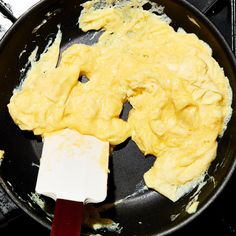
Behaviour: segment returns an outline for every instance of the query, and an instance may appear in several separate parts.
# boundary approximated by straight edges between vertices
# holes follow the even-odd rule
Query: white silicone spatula
[[[65,129],[45,136],[39,171],[36,186],[36,192],[52,198],[56,201],[56,205],[51,233],[51,236],[76,236],[80,235],[80,229],[83,211],[83,204],[91,202],[96,203],[105,200],[107,193],[108,158],[109,156],[109,143],[99,140],[93,136],[83,135],[71,129]]]

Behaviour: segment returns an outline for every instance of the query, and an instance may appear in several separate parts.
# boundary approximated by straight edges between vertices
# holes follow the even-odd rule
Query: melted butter
[[[60,44],[60,32],[51,47],[41,57],[39,61],[33,61],[32,66],[21,88],[16,91],[12,97],[8,106],[11,115],[15,122],[22,130],[32,130],[35,134],[44,136],[48,133],[65,128],[74,129],[83,134],[93,135],[102,140],[109,141],[112,145],[116,145],[131,137],[145,155],[151,154],[157,157],[153,166],[144,176],[147,186],[156,190],[174,201],[178,200],[182,196],[179,192],[181,186],[189,186],[205,172],[216,155],[217,145],[216,139],[225,129],[231,113],[231,92],[228,81],[219,65],[212,56],[212,52],[208,45],[199,39],[196,35],[187,33],[182,30],[176,32],[170,27],[166,18],[141,9],[145,1],[124,1],[114,6],[109,1],[99,8],[96,1],[91,1],[83,4],[84,9],[81,14],[79,21],[80,28],[84,31],[95,30],[104,30],[96,45],[74,44],[63,52],[59,65],[57,66]],[[119,117],[125,102],[129,101],[132,106],[128,119],[124,121]],[[81,83],[78,78],[84,75],[90,80],[86,83]]]

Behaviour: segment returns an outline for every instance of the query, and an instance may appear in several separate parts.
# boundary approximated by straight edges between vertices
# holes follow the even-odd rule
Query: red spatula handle
[[[83,211],[83,203],[81,202],[72,201],[61,199],[57,199],[54,213],[54,217],[52,225],[51,234],[51,236],[80,236],[81,225],[82,221]]]

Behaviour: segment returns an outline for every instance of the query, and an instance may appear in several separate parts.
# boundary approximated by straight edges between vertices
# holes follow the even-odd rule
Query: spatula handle
[[[54,217],[52,225],[51,234],[51,236],[80,236],[81,225],[82,221],[83,211],[83,203],[81,202],[72,201],[61,199],[57,199],[54,213]]]

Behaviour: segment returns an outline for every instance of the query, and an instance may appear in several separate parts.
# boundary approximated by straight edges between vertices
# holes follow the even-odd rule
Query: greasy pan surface
[[[30,197],[34,191],[42,145],[41,139],[28,132],[22,132],[12,121],[6,107],[12,94],[13,89],[20,83],[20,79],[25,75],[21,70],[27,62],[28,57],[37,45],[42,52],[50,40],[54,38],[58,29],[56,25],[60,24],[63,35],[62,44],[62,50],[75,42],[90,44],[96,41],[92,33],[84,33],[79,30],[77,24],[81,9],[77,0],[66,1],[58,0],[42,1],[17,21],[2,41],[0,47],[0,149],[5,150],[5,157],[2,163],[0,173],[3,186],[17,204],[35,219],[46,227],[50,228],[51,222],[50,218]],[[199,197],[200,202],[197,213],[190,215],[185,211],[186,206],[196,190],[174,203],[152,190],[144,191],[137,191],[143,188],[143,173],[149,169],[155,159],[150,156],[144,158],[134,142],[129,140],[116,147],[110,159],[110,170],[107,202],[111,202],[131,196],[113,208],[104,213],[104,216],[112,219],[123,227],[120,235],[159,235],[171,232],[186,224],[200,213],[215,199],[230,177],[236,165],[235,153],[236,149],[236,131],[235,100],[233,97],[233,116],[223,137],[219,140],[219,144],[217,157],[211,166],[206,177],[207,184],[201,189]],[[165,7],[165,12],[173,20],[172,24],[176,29],[180,26],[188,32],[195,33],[212,47],[216,59],[223,68],[228,77],[234,94],[236,93],[235,74],[236,63],[234,57],[223,38],[206,18],[184,1],[180,0],[161,1],[156,1]],[[50,200],[45,198],[48,214],[53,212],[54,203]],[[44,19],[48,20],[35,32],[34,30]],[[127,115],[129,107],[125,107],[123,116]],[[115,235],[116,233],[103,232],[102,235]],[[197,24],[193,23],[190,19],[194,19]]]

